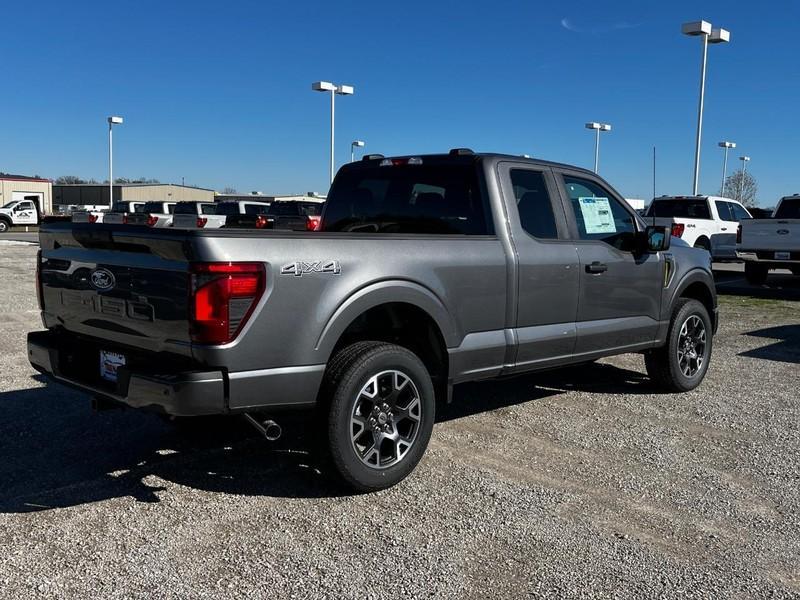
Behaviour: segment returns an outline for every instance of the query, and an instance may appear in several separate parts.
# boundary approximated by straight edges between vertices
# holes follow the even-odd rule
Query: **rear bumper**
[[[781,265],[786,265],[786,267],[800,265],[800,251],[787,251],[790,258],[777,260],[774,257],[776,251],[771,250],[767,251],[763,250],[737,250],[736,254],[739,259],[748,262],[755,262],[772,266],[772,268],[781,268]]]
[[[254,411],[269,411],[310,408],[316,404],[316,397],[326,365],[303,366],[229,373],[225,370],[180,370],[164,373],[140,372],[120,366],[116,385],[86,374],[86,369],[79,375],[69,370],[78,350],[72,350],[61,335],[49,330],[29,333],[27,343],[29,361],[35,369],[59,382],[84,392],[129,406],[177,416],[195,416]],[[99,362],[94,360],[97,355],[87,357],[85,349],[81,349],[84,355],[77,358],[89,365],[96,365],[99,374]]]

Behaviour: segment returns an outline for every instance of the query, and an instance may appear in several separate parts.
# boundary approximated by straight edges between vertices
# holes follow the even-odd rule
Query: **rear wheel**
[[[674,308],[666,343],[663,347],[651,351],[645,355],[645,365],[649,376],[654,382],[670,391],[683,392],[693,389],[701,383],[707,370],[711,356],[713,339],[713,330],[710,317],[704,305],[695,299],[679,299]]]
[[[374,491],[395,485],[411,472],[424,454],[432,432],[435,410],[434,391],[430,376],[425,366],[415,354],[400,346],[379,342],[364,342],[344,349],[334,357],[324,387],[330,395],[330,406],[327,417],[327,433],[328,447],[334,468],[347,484],[358,491]]]
[[[694,248],[699,248],[704,249],[709,252],[711,251],[711,245],[708,239],[704,237],[700,237],[699,239],[695,241]]]
[[[766,266],[754,263],[745,263],[745,277],[748,283],[752,285],[762,285],[766,282],[768,275],[768,269]]]

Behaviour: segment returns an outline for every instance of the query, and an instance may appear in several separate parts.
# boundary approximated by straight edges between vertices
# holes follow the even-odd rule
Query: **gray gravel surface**
[[[183,432],[153,415],[132,411],[91,413],[88,398],[59,386],[48,386],[29,368],[23,348],[26,332],[40,327],[33,285],[34,247],[1,245],[0,258],[0,592],[3,597],[147,598],[158,597],[395,598],[639,597],[800,597],[800,393],[800,315],[797,303],[739,295],[722,296],[722,325],[708,377],[699,389],[683,395],[661,394],[648,384],[640,356],[619,357],[588,366],[510,380],[461,386],[437,423],[428,453],[412,476],[394,489],[368,495],[350,495],[308,463],[302,438],[291,432],[276,446],[266,445],[237,420],[213,420]]]

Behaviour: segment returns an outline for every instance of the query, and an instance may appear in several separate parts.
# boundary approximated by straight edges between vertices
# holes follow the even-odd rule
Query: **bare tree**
[[[54,182],[59,185],[72,184],[83,184],[87,182],[78,176],[68,175],[60,176]]]
[[[724,189],[720,192],[722,196],[740,201],[743,204],[748,207],[756,205],[757,183],[754,177],[741,169],[726,177]]]
[[[237,192],[238,191],[234,188],[229,186],[227,187],[225,187],[222,191],[223,194],[236,194]]]

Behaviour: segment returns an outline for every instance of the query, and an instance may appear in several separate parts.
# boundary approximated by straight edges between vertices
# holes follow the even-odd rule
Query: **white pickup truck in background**
[[[24,199],[10,202],[0,208],[0,233],[5,233],[13,226],[34,226],[39,224],[39,214],[34,200]]]
[[[128,213],[126,221],[128,225],[145,225],[156,228],[169,227],[172,225],[173,218],[176,202],[148,201],[138,210],[133,213]]]
[[[111,210],[104,215],[104,222],[108,224],[127,224],[129,215],[133,213],[139,213],[144,211],[145,202],[141,201],[118,201],[113,204]]]
[[[213,202],[191,201],[181,201],[175,207],[172,222],[172,227],[188,229],[211,228],[219,228],[225,225],[225,215],[217,215],[217,205]]]
[[[754,219],[741,223],[737,236],[737,256],[745,262],[745,275],[748,282],[755,285],[762,285],[766,280],[770,269],[790,269],[793,274],[800,276],[800,194],[784,197],[779,201],[771,219]]]
[[[662,196],[653,199],[646,213],[646,220],[653,217],[657,225],[671,227],[672,235],[681,238],[691,246],[708,250],[714,260],[722,261],[729,260],[737,260],[736,249],[736,235],[739,222],[753,218],[745,207],[736,200],[714,196]]]

